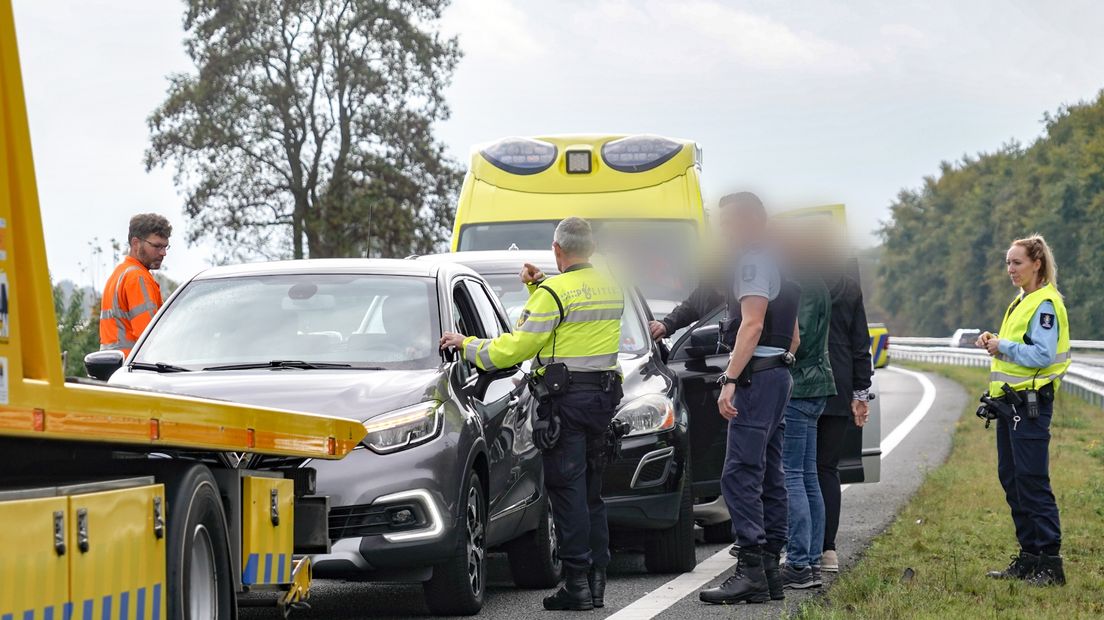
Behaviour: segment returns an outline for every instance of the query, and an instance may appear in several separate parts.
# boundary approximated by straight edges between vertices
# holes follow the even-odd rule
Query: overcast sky
[[[447,95],[453,115],[438,131],[456,159],[466,162],[471,144],[513,134],[646,132],[694,139],[703,146],[706,200],[730,188],[752,188],[773,204],[847,203],[853,231],[861,245],[872,245],[874,231],[900,188],[915,187],[943,161],[995,149],[1012,138],[1028,143],[1040,134],[1043,111],[1093,98],[1104,83],[1099,60],[1104,57],[1104,3],[1090,1],[1034,2],[885,1],[681,0],[457,0],[447,11],[444,28],[459,36],[464,55]],[[182,47],[181,1],[85,0],[78,2],[14,1],[49,260],[53,276],[100,285],[111,265],[92,259],[89,242],[124,237],[128,216],[139,211],[165,212],[179,230],[164,266],[167,275],[180,281],[206,266],[214,251],[208,247],[186,247],[180,197],[167,170],[145,173],[141,158],[149,140],[144,118],[163,100],[167,74],[191,68]]]

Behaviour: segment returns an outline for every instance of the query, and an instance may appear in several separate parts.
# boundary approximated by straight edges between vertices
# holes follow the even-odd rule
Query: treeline
[[[1056,254],[1059,288],[1066,298],[1073,339],[1104,339],[1104,323],[1095,319],[1104,315],[1104,91],[1093,102],[1064,107],[1054,115],[1044,115],[1046,133],[1027,148],[1015,142],[993,152],[942,165],[938,176],[925,178],[922,188],[902,191],[891,206],[891,219],[880,231],[883,242],[875,304],[885,310],[896,334],[946,336],[962,326],[996,330],[1004,309],[1015,293],[1005,271],[1005,253],[1012,240],[1036,232],[1044,235]]]

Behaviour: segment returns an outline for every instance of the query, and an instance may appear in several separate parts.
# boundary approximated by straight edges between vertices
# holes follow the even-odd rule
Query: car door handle
[[[515,395],[510,398],[507,404],[507,408],[510,409],[517,407],[521,399],[519,395]]]

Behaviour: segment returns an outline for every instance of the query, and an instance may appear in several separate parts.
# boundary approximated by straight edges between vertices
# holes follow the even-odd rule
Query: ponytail
[[[1042,235],[1036,233],[1024,238],[1015,240],[1011,245],[1023,247],[1030,261],[1040,260],[1040,274],[1043,284],[1049,284],[1057,288],[1056,276],[1057,272],[1057,266],[1051,249]]]

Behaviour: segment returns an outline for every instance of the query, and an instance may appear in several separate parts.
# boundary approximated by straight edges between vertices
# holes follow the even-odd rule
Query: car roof
[[[356,274],[395,275],[415,277],[436,277],[442,274],[461,273],[476,275],[472,270],[457,262],[430,262],[376,258],[367,259],[355,258],[327,258],[261,262],[216,267],[203,271],[192,279],[199,280],[246,276],[302,274]]]
[[[489,250],[487,251],[469,251],[446,253],[418,256],[414,262],[418,262],[430,264],[453,263],[464,265],[480,273],[486,274],[509,273],[518,273],[524,263],[531,263],[547,271],[555,271],[555,258],[552,250]]]

